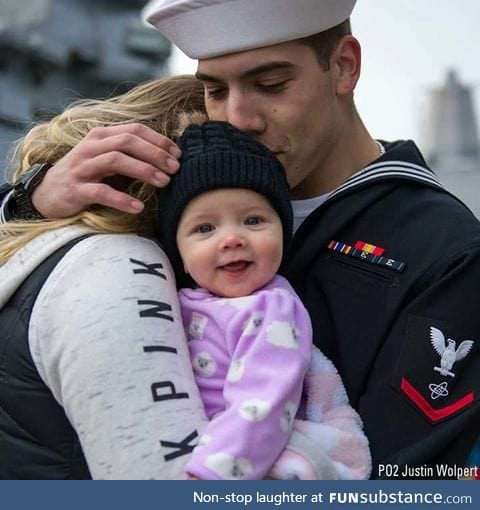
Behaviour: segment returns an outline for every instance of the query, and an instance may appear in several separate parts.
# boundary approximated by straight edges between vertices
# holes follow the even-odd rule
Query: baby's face
[[[228,297],[236,297],[245,296],[262,287],[272,279],[280,266],[283,250],[282,224],[278,215],[265,197],[253,191],[244,189],[221,189],[203,193],[192,200],[185,209],[181,217],[177,231],[177,245],[186,270],[198,285],[217,295]]]

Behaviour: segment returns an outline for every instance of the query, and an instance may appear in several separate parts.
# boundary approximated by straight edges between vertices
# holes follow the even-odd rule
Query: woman
[[[170,265],[160,247],[149,236],[153,231],[156,205],[154,187],[123,178],[114,180],[116,188],[142,200],[146,207],[140,215],[120,214],[112,209],[96,206],[71,218],[2,224],[0,241],[0,474],[0,478],[18,478],[173,479],[184,478],[183,466],[205,423],[205,415],[192,374]],[[203,110],[203,89],[192,76],[153,80],[113,99],[79,102],[52,120],[31,130],[17,148],[18,163],[14,176],[15,180],[36,162],[53,164],[62,159],[73,158],[85,136],[97,136],[100,142],[116,137],[139,130],[147,138],[158,132],[171,137],[180,111]],[[120,156],[129,157],[127,148]]]

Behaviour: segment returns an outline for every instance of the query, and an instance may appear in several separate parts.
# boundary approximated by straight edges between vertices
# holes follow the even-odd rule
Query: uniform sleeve
[[[338,373],[334,366],[317,348],[313,348],[311,362],[305,378],[304,388],[305,402],[305,419],[295,419],[292,434],[285,449],[275,463],[269,475],[276,479],[299,479],[303,480],[336,479],[367,479],[371,471],[371,459],[368,441],[363,431],[362,422],[355,410],[350,406],[344,386]]]
[[[430,465],[432,470],[423,474],[439,478],[456,478],[455,466],[464,466],[479,434],[480,412],[480,380],[478,376],[480,367],[480,241],[475,242],[452,255],[439,258],[410,291],[408,302],[393,323],[384,347],[378,356],[370,383],[360,400],[360,411],[371,443],[374,460],[374,477],[404,477],[404,466]],[[378,409],[382,409],[382,420],[378,420]],[[388,374],[381,367],[392,367]]]
[[[79,438],[93,479],[176,479],[184,477],[184,465],[206,421],[202,404],[194,381],[185,340],[172,272],[164,254],[154,242],[134,235],[95,235],[72,248],[56,267],[39,294],[32,313],[29,335],[32,356],[40,375],[64,410]]]
[[[257,296],[247,308],[239,311],[229,323],[225,337],[232,357],[223,392],[226,409],[213,417],[186,467],[189,473],[203,479],[262,479],[284,447],[291,432],[292,423],[300,402],[304,377],[309,362],[312,342],[310,320],[303,306],[296,297],[286,291],[277,289]]]
[[[10,220],[10,215],[8,209],[8,202],[9,198],[13,195],[13,191],[10,185],[7,184],[0,186],[0,223],[4,223]]]

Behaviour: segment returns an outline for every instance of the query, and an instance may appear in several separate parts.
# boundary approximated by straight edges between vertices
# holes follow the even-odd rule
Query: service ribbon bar
[[[365,250],[332,240],[328,246],[329,249],[337,252],[363,260],[367,262],[391,269],[397,272],[403,272],[406,267],[405,263],[377,254],[379,253],[383,253],[384,249],[358,241],[356,245],[366,245],[369,251],[365,251]]]
[[[354,248],[355,248],[368,253],[373,253],[373,254],[378,256],[382,256],[385,250],[384,249],[374,245],[361,241],[357,241],[354,246]]]

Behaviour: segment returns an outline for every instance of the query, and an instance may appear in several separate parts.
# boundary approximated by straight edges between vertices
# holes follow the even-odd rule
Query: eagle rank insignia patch
[[[440,356],[440,367],[436,366],[435,365],[434,370],[445,376],[455,377],[455,374],[451,371],[455,362],[461,360],[467,356],[473,346],[474,342],[470,340],[463,340],[456,349],[456,341],[449,338],[446,343],[443,333],[438,329],[434,327],[430,327],[431,342],[435,350]]]
[[[445,325],[437,323],[426,318],[410,316],[394,380],[394,386],[416,409],[433,424],[438,423],[453,416],[466,409],[478,399],[478,376],[472,373],[473,362],[480,354],[477,342],[468,338],[468,332],[459,332],[454,335]]]

